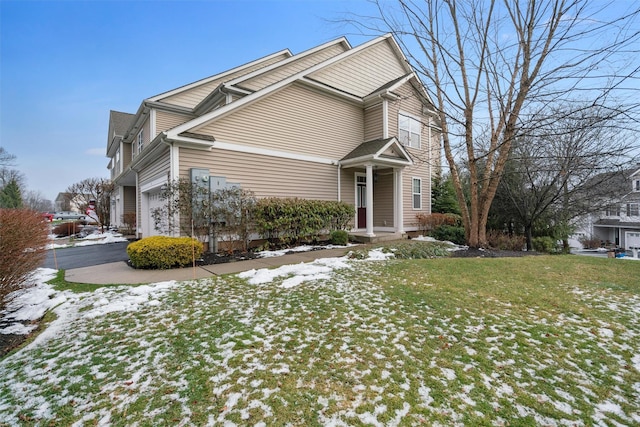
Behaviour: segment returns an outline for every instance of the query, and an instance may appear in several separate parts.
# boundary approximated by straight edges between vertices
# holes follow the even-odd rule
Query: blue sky
[[[52,200],[70,185],[86,178],[108,176],[108,160],[105,156],[109,109],[135,113],[143,99],[206,77],[285,48],[297,53],[343,35],[355,46],[372,38],[356,34],[354,29],[339,21],[348,13],[372,14],[371,5],[364,0],[336,1],[325,0],[237,1],[206,0],[194,1],[46,1],[0,0],[0,145],[17,157],[15,167],[25,175],[27,189],[40,191],[45,197]]]

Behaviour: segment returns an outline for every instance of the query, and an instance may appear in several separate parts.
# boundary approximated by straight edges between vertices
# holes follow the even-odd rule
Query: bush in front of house
[[[460,226],[461,220],[460,216],[456,214],[448,213],[433,213],[429,214],[419,213],[416,217],[418,224],[419,229],[422,233],[426,235],[430,233],[438,227],[442,225],[456,226]]]
[[[500,250],[517,251],[521,251],[525,248],[526,244],[526,238],[522,235],[510,234],[496,230],[490,230],[487,234],[487,240],[490,247],[496,249]]]
[[[45,247],[48,241],[49,225],[44,221],[41,213],[25,209],[0,209],[0,312],[12,298],[13,292],[22,288],[28,286],[28,278],[34,270],[40,267],[46,255]]]
[[[190,265],[203,254],[203,243],[194,238],[184,237],[151,236],[132,243],[127,246],[127,253],[130,259],[131,265],[136,268],[147,269],[168,269],[176,267],[182,267]]]
[[[322,233],[346,229],[355,214],[355,210],[353,206],[343,202],[292,198],[266,198],[258,201],[255,207],[255,214],[254,218],[257,232],[270,241],[275,241],[282,244],[298,243],[302,241],[318,241]]]
[[[329,240],[331,244],[336,245],[344,246],[348,244],[348,238],[349,240],[348,232],[344,230],[335,230],[330,233],[330,238]]]
[[[532,243],[534,250],[538,252],[549,253],[549,254],[554,253],[558,253],[559,249],[557,243],[555,239],[549,236],[540,236],[532,239]]]
[[[440,225],[433,230],[430,235],[436,239],[442,241],[449,241],[453,243],[461,245],[465,244],[466,240],[464,227],[455,226],[449,225]]]

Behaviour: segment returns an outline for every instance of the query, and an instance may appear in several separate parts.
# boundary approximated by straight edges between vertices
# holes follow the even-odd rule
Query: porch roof
[[[599,219],[593,223],[594,226],[605,227],[616,227],[625,228],[640,229],[640,222],[624,222],[620,220],[616,219]]]
[[[368,163],[391,167],[403,167],[413,165],[413,162],[409,154],[395,136],[390,138],[371,140],[361,144],[340,160],[340,166],[349,167],[359,166]]]

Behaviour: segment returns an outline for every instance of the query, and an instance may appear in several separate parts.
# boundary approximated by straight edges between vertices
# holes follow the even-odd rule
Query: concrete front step
[[[404,239],[408,238],[406,233],[382,232],[375,233],[375,236],[368,236],[364,233],[358,232],[353,233],[349,233],[349,240],[359,243],[374,243]]]

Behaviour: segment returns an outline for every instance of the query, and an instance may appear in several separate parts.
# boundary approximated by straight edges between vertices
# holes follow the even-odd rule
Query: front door
[[[357,228],[361,229],[366,227],[366,176],[357,174],[356,177],[356,196],[357,218]]]

